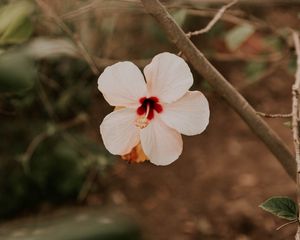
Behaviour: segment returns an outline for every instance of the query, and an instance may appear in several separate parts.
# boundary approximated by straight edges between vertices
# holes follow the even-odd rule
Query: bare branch
[[[295,49],[297,57],[297,69],[295,75],[295,81],[292,87],[292,130],[294,143],[295,153],[295,157],[297,165],[297,192],[298,204],[299,206],[300,198],[300,150],[299,129],[299,118],[300,120],[299,113],[299,105],[300,83],[300,47],[299,34],[295,31],[292,32],[294,43]],[[298,229],[295,238],[298,240],[300,239],[300,228],[298,225]],[[299,216],[298,219],[299,221]]]
[[[240,0],[240,4],[242,5],[257,6],[259,5],[261,7],[267,7],[279,5],[286,5],[290,6],[292,4],[298,4],[299,6],[299,0],[258,0]],[[228,2],[231,0],[202,0],[201,3],[219,4],[223,4]],[[192,4],[198,4],[199,2],[199,0],[189,0],[189,3]],[[186,1],[179,1],[179,5],[183,5]],[[183,3],[181,4],[180,4],[181,2]]]
[[[88,64],[95,75],[99,75],[100,72],[93,58],[88,52],[86,48],[78,36],[74,34],[59,16],[53,11],[49,5],[42,0],[35,0],[39,6],[46,14],[48,16],[53,19],[54,22],[70,37],[77,47],[79,52]]]
[[[300,83],[300,48],[299,35],[294,30],[293,32],[293,37],[297,58],[297,70],[295,76],[295,82],[292,87],[292,129],[294,142],[296,157],[297,169],[299,175],[300,172],[300,151],[299,130],[299,103]]]
[[[26,151],[22,156],[21,160],[24,162],[28,161],[32,156],[39,145],[48,138],[60,131],[64,131],[65,130],[73,127],[86,121],[87,120],[87,116],[84,114],[80,114],[73,119],[67,122],[62,123],[56,126],[51,130],[48,129],[39,134],[35,137],[34,138],[29,145]]]
[[[155,17],[169,38],[185,56],[193,66],[196,71],[205,78],[228,103],[244,120],[252,130],[266,145],[269,149],[277,158],[290,177],[294,180],[296,179],[296,164],[293,156],[285,144],[280,138],[267,124],[263,119],[257,116],[256,112],[239,92],[219,73],[196,47],[185,34],[182,29],[178,26],[172,17],[167,11],[165,7],[161,4],[159,0],[141,0],[147,11]]]
[[[99,166],[98,168],[97,164],[91,166],[84,182],[82,185],[82,186],[78,195],[77,199],[79,202],[83,202],[87,197],[92,188],[94,183],[98,176],[100,171]]]
[[[282,226],[277,227],[276,229],[277,231],[289,225],[297,222],[298,220],[297,219],[292,221],[291,221],[281,225]]]
[[[209,22],[205,28],[191,32],[186,33],[186,36],[189,38],[193,37],[191,36],[196,36],[201,34],[206,33],[211,30],[211,29],[222,17],[226,10],[239,1],[237,0],[233,0],[233,1],[225,5],[221,8],[219,10],[214,16],[212,20]],[[181,56],[182,54],[181,50],[177,55]]]
[[[225,5],[221,8],[219,10],[217,13],[210,22],[209,22],[205,28],[195,31],[191,32],[189,32],[185,35],[190,38],[192,36],[200,35],[201,34],[206,33],[211,30],[211,29],[220,19],[228,8],[229,8],[238,2],[238,0],[233,0],[233,1]]]
[[[292,113],[286,114],[272,114],[260,112],[257,112],[257,115],[268,118],[290,118],[292,117]]]

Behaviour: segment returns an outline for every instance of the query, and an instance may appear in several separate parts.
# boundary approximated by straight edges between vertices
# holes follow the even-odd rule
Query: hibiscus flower
[[[156,55],[152,60],[151,63],[144,68],[144,76],[137,66],[130,62],[119,62],[106,68],[100,76],[98,80],[98,88],[108,103],[113,106],[117,107],[114,111],[106,116],[100,126],[100,131],[105,146],[109,152],[115,155],[128,156],[124,158],[130,160],[130,153],[138,148],[138,152],[143,152],[146,160],[146,158],[156,165],[167,165],[178,159],[183,150],[182,134],[190,136],[202,133],[207,127],[209,120],[209,107],[208,102],[204,95],[198,91],[188,91],[193,83],[193,77],[188,65],[184,60],[176,55],[167,52]]]

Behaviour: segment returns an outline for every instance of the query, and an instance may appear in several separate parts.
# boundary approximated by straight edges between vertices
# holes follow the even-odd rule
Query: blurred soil
[[[284,222],[277,219],[261,210],[258,205],[270,197],[276,195],[286,195],[294,198],[295,188],[293,182],[286,174],[273,156],[257,137],[253,135],[245,124],[226,104],[223,100],[214,94],[207,94],[211,110],[211,118],[209,126],[205,132],[198,136],[184,138],[184,151],[180,158],[170,166],[164,167],[156,167],[149,163],[141,164],[129,164],[120,160],[115,167],[109,183],[109,202],[122,206],[127,206],[134,212],[142,226],[146,240],[158,240],[171,239],[175,240],[196,239],[235,239],[239,240],[258,239],[293,239],[295,225],[279,231],[274,230]],[[268,112],[290,112],[290,87],[294,78],[285,78],[285,83],[280,85],[282,78],[279,71],[271,77],[244,92],[247,98],[256,109]],[[291,147],[292,145],[290,130],[282,125],[282,120],[273,119],[268,121],[271,125]],[[99,107],[94,107],[98,110],[95,117],[97,126],[102,119]]]

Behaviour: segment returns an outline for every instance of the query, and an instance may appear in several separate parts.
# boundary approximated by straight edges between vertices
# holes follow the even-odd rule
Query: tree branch
[[[241,5],[246,5],[263,7],[267,7],[276,5],[280,6],[281,5],[289,6],[292,4],[298,4],[299,6],[299,0],[258,0],[240,0]],[[218,4],[222,4],[230,2],[230,0],[202,0],[201,3]],[[189,3],[192,4],[199,4],[199,0],[190,0]],[[185,3],[184,1],[183,3]],[[180,5],[180,2],[179,3]]]
[[[292,113],[284,114],[273,114],[261,112],[257,112],[257,115],[268,118],[290,118],[292,117]]]
[[[60,27],[62,31],[63,31],[69,36],[76,46],[79,52],[90,68],[95,75],[99,75],[100,71],[99,71],[96,63],[92,56],[91,56],[86,48],[78,36],[74,34],[73,33],[60,17],[53,11],[47,3],[42,0],[35,0],[39,7]]]
[[[21,161],[24,162],[30,160],[35,151],[40,144],[48,138],[60,131],[64,131],[65,130],[73,127],[79,124],[83,123],[87,121],[87,117],[85,114],[81,113],[73,119],[67,122],[62,123],[55,126],[51,129],[50,130],[48,129],[39,134],[35,137],[34,138],[27,148],[26,152],[21,156]]]
[[[293,37],[297,59],[297,69],[295,75],[295,81],[292,87],[292,129],[294,144],[295,152],[295,156],[297,167],[297,198],[298,204],[299,206],[300,200],[300,149],[299,128],[299,121],[300,117],[299,108],[300,83],[300,46],[299,35],[297,32],[293,31]],[[298,225],[297,233],[296,234],[295,238],[296,240],[300,240],[300,226]],[[298,222],[300,218],[298,215]]]
[[[193,36],[196,36],[201,34],[206,33],[211,30],[211,29],[220,19],[228,8],[229,8],[238,2],[238,0],[233,0],[233,1],[225,5],[221,8],[219,10],[213,18],[206,26],[207,27],[202,28],[202,29],[191,32],[189,32],[185,35],[189,38]]]
[[[263,119],[257,116],[256,112],[249,104],[242,95],[238,93],[236,89],[220,74],[204,56],[195,46],[185,34],[181,28],[179,27],[163,5],[161,4],[159,0],[141,0],[148,12],[154,16],[166,33],[169,38],[185,56],[193,66],[198,73],[203,76],[228,103],[244,120],[252,130],[266,145],[269,149],[277,158],[283,167],[292,179],[296,181],[296,164],[293,156],[283,141],[279,137],[266,123]]]
[[[300,172],[300,150],[299,129],[299,104],[300,84],[300,46],[299,37],[298,33],[294,32],[293,33],[293,37],[297,58],[297,70],[295,76],[295,81],[292,87],[292,128],[294,143],[296,157],[297,169],[298,175]]]
[[[186,34],[187,37],[190,38],[193,36],[196,36],[209,32],[213,27],[220,19],[228,8],[229,8],[238,2],[238,0],[233,0],[233,1],[225,5],[221,8],[219,10],[214,16],[208,24],[203,28],[199,30],[193,31],[191,31],[187,33]],[[181,56],[182,54],[181,50],[177,55]]]

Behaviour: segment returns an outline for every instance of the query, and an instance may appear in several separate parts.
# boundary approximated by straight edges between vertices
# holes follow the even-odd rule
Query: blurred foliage
[[[0,163],[0,206],[5,206],[0,209],[0,218],[8,217],[20,210],[24,208],[29,208],[38,206],[41,202],[58,203],[62,203],[67,200],[76,199],[82,187],[86,175],[91,167],[97,167],[101,176],[113,162],[107,156],[103,155],[101,147],[96,148],[94,143],[89,140],[85,139],[81,136],[73,136],[74,142],[66,140],[59,134],[49,138],[39,145],[29,162],[22,162],[23,159],[16,156],[13,158],[7,157],[2,159]],[[89,153],[82,154],[82,148]]]
[[[91,167],[96,167],[101,176],[114,161],[103,155],[103,149],[83,136],[75,129],[70,132],[65,129],[57,130],[60,123],[64,124],[75,118],[79,113],[87,108],[90,102],[91,86],[88,81],[80,81],[74,82],[74,79],[81,78],[81,74],[86,74],[86,65],[76,60],[65,59],[63,64],[55,59],[51,60],[45,64],[40,64],[39,69],[41,75],[37,79],[38,84],[34,85],[36,76],[36,67],[31,58],[29,58],[21,52],[8,52],[0,55],[0,63],[3,58],[3,65],[0,65],[0,87],[5,93],[2,97],[1,108],[14,111],[14,115],[2,118],[0,132],[1,136],[8,136],[5,142],[0,145],[1,154],[0,171],[0,207],[0,218],[8,217],[15,214],[20,210],[39,206],[42,202],[61,203],[67,200],[76,200]],[[52,130],[52,132],[37,147],[29,158],[24,157],[26,150],[35,138],[41,134]],[[59,83],[44,76],[41,72],[48,73],[56,79],[60,79]]]
[[[36,78],[37,71],[34,63],[32,59],[22,53],[12,52],[4,53],[0,56],[0,93],[5,93],[18,92],[30,89],[34,86]]]
[[[251,82],[251,81],[255,81],[263,75],[267,67],[267,64],[265,62],[261,62],[251,61],[247,63],[245,67],[245,72],[247,80]]]
[[[7,4],[0,6],[0,46],[2,46],[0,54],[0,93],[12,93],[27,90],[33,87],[35,83],[37,70],[35,65],[31,57],[21,51],[8,49],[8,46],[15,44],[20,44],[28,40],[32,34],[33,30],[32,16],[35,10],[35,3],[31,0],[19,0],[17,1],[12,1]]]
[[[288,69],[287,69],[290,74],[292,75],[296,72],[297,66],[297,59],[295,55],[294,57],[290,59],[288,65]]]
[[[72,210],[67,213],[61,214],[58,216],[50,218],[44,218],[39,221],[31,222],[21,226],[23,234],[20,238],[13,233],[17,232],[20,228],[20,226],[14,226],[7,229],[4,232],[7,240],[15,240],[19,239],[26,240],[89,240],[137,240],[141,239],[141,233],[139,227],[133,219],[115,208],[113,209],[110,208],[102,209],[97,208],[93,210],[89,209],[82,211],[76,211]],[[39,232],[39,234],[35,233]]]
[[[270,48],[275,49],[278,51],[279,51],[283,50],[284,46],[284,44],[282,40],[282,39],[279,38],[275,36],[266,36],[264,39],[266,43]]]
[[[226,33],[226,27],[223,22],[217,22],[212,28],[208,33],[207,31],[207,37],[211,39],[219,37],[223,37]]]
[[[32,39],[35,34],[33,19],[37,18],[34,1],[28,0],[16,0],[0,5],[0,43],[2,47],[0,53],[0,109],[1,125],[0,132],[1,136],[7,136],[0,146],[0,220],[14,215],[20,211],[28,209],[37,209],[44,202],[58,204],[68,201],[76,201],[92,168],[96,170],[100,180],[104,176],[114,161],[103,153],[103,149],[97,144],[83,136],[83,128],[76,128],[76,124],[67,126],[80,116],[87,116],[86,112],[89,107],[92,92],[95,82],[88,79],[95,80],[86,63],[79,59],[74,45],[65,39],[53,40],[47,37]],[[33,142],[43,136],[36,144]],[[32,145],[36,146],[28,152]]]
[[[241,24],[231,29],[231,30],[226,33],[225,38],[225,42],[229,50],[230,49],[232,51],[237,50],[251,35],[255,32],[255,28],[252,25],[248,24]]]
[[[31,20],[31,16],[34,11],[35,7],[33,1],[29,0],[18,0],[20,1],[15,1],[0,8],[0,45],[13,44],[18,44],[28,40],[31,35],[33,31],[33,26]]]
[[[41,197],[50,201],[59,201],[64,199],[65,197],[72,196],[76,197],[78,193],[78,188],[82,183],[85,170],[82,166],[81,161],[83,160],[78,149],[73,146],[68,142],[60,138],[54,138],[48,140],[39,147],[28,164],[28,168],[26,172],[37,189],[37,193],[41,194]]]
[[[0,207],[0,218],[11,216],[20,210],[38,206],[41,202],[62,203],[66,200],[77,199],[80,190],[87,175],[91,168],[97,168],[101,176],[105,173],[113,162],[109,157],[103,155],[103,150],[99,145],[88,140],[75,129],[71,131],[61,130],[56,126],[55,120],[45,120],[49,118],[49,113],[39,95],[40,88],[36,88],[19,94],[15,94],[5,98],[5,106],[11,106],[19,117],[12,120],[10,116],[1,121],[2,125],[0,131],[1,136],[9,136],[0,146],[1,155],[0,170]],[[87,107],[90,91],[90,86],[85,86],[85,84],[68,82],[68,78],[61,80],[62,88],[64,85],[67,91],[56,89],[48,92],[48,101],[56,103],[52,106],[55,118],[66,119],[71,118],[83,109]],[[32,156],[28,159],[24,155],[29,146],[36,137],[44,133],[50,131],[49,136],[37,146]]]

